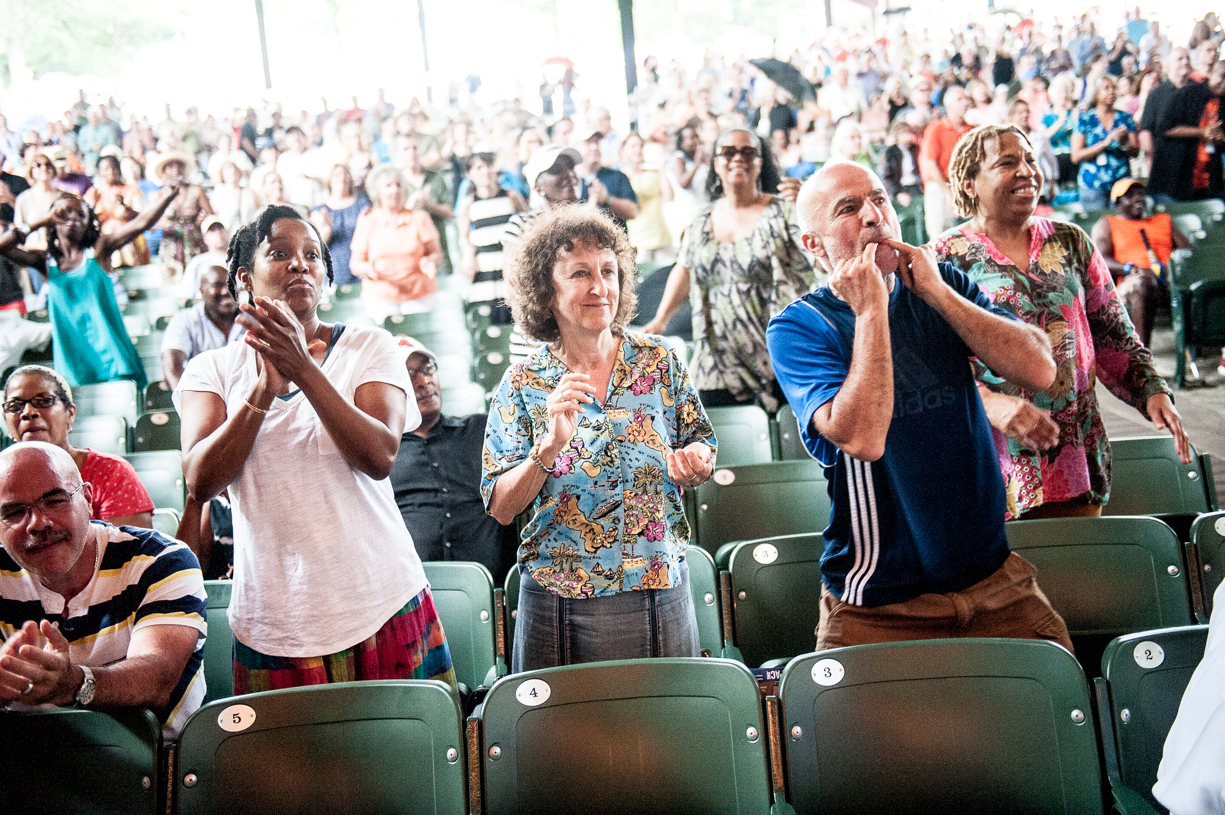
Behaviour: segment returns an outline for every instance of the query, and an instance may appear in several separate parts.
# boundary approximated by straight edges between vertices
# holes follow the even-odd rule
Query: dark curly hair
[[[715,163],[718,159],[720,146],[729,134],[735,132],[746,132],[752,137],[761,157],[761,168],[758,180],[759,187],[763,193],[777,194],[781,178],[781,173],[771,150],[768,140],[764,140],[751,130],[744,127],[735,127],[722,132],[716,141],[705,184],[705,190],[708,200],[712,202],[717,200],[725,194],[722,183],[715,170]]]
[[[94,247],[100,236],[100,222],[94,210],[79,196],[73,193],[64,191],[60,193],[52,204],[52,210],[60,200],[69,200],[75,202],[83,208],[86,214],[87,225],[81,239],[81,247],[86,248]],[[57,232],[54,223],[44,228],[47,235],[47,251],[50,257],[54,258],[57,262],[63,259],[63,250],[58,244]]]
[[[505,271],[509,292],[507,299],[515,322],[523,334],[534,341],[549,343],[560,339],[560,330],[553,312],[554,296],[553,271],[561,253],[574,251],[580,245],[611,249],[617,257],[619,297],[611,328],[613,335],[621,336],[637,309],[637,280],[636,253],[624,231],[604,212],[579,205],[563,205],[554,208],[532,220],[515,244]]]
[[[228,277],[228,287],[232,297],[238,300],[237,281],[238,268],[251,268],[256,247],[266,240],[272,225],[277,221],[285,219],[302,221],[310,226],[319,238],[329,283],[333,282],[333,270],[331,257],[327,244],[322,241],[317,229],[294,208],[286,205],[269,205],[260,211],[252,222],[245,224],[236,231],[230,242],[227,255]]]

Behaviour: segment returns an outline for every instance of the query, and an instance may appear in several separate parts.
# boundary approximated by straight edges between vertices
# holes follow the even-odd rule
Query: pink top
[[[131,464],[121,457],[88,450],[87,458],[81,468],[81,479],[92,484],[93,496],[91,519],[96,520],[108,520],[112,518],[153,511],[154,504]]]
[[[356,272],[363,280],[362,297],[385,302],[400,303],[428,296],[438,291],[434,275],[422,272],[421,261],[426,255],[429,242],[439,240],[439,234],[428,213],[423,210],[402,210],[395,214],[376,207],[367,210],[359,217],[351,242],[351,261],[372,262],[376,267],[373,272]]]

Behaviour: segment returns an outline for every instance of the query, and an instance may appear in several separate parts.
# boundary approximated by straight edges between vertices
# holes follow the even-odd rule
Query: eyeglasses
[[[759,158],[760,154],[757,148],[753,146],[746,146],[741,148],[737,148],[729,146],[725,146],[719,149],[718,155],[727,162],[732,161],[738,154],[744,162],[750,163]]]
[[[427,377],[434,375],[438,371],[438,367],[436,363],[432,361],[428,361],[419,368],[408,368],[408,373],[411,379],[417,375],[421,375]]]
[[[34,508],[44,515],[56,513],[67,508],[84,486],[84,482],[71,492],[61,491],[40,498],[31,505],[23,504],[8,504],[0,507],[0,523],[9,528],[20,527],[28,521]]]
[[[22,399],[14,398],[4,402],[3,407],[4,414],[18,414],[24,411],[26,405],[28,404],[37,409],[48,409],[55,405],[58,400],[57,396],[50,394],[41,394],[29,399]]]

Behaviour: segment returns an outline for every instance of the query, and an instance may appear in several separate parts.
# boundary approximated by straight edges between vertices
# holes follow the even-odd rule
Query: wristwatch
[[[96,687],[94,676],[91,669],[87,666],[79,665],[83,673],[84,677],[82,682],[75,695],[75,702],[77,706],[82,708],[89,707],[93,700],[95,695]]]

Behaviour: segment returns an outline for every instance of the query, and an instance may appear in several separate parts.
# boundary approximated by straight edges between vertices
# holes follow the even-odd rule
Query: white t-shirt
[[[1202,815],[1225,812],[1225,583],[1214,594],[1213,613],[1203,659],[1191,678],[1166,741],[1152,794],[1175,815]]]
[[[375,634],[388,619],[428,585],[421,564],[397,506],[389,479],[375,480],[350,467],[302,392],[287,399],[274,399],[239,477],[229,486],[234,527],[234,585],[228,615],[234,635],[244,644],[264,654],[289,657],[323,656],[347,649]],[[328,380],[350,403],[359,384],[384,381],[408,394],[405,431],[419,426],[420,420],[406,368],[389,333],[382,329],[349,325],[321,366]],[[255,352],[243,341],[195,357],[188,365],[174,397],[178,409],[182,391],[212,392],[224,398],[228,416],[240,411],[257,380]]]
[[[240,323],[234,322],[227,337],[205,314],[204,303],[198,303],[191,307],[181,310],[172,317],[165,332],[161,349],[163,353],[169,350],[178,350],[184,353],[189,360],[206,351],[217,349],[234,342],[245,334],[245,330]]]

